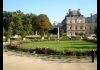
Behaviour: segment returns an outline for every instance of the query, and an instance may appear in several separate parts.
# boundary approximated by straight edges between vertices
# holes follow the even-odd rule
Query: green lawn
[[[33,49],[37,47],[47,47],[61,50],[67,49],[74,50],[83,50],[81,51],[92,49],[97,49],[97,44],[91,43],[92,42],[88,42],[81,40],[71,40],[69,41],[60,41],[60,44],[57,44],[57,41],[50,41],[38,42],[34,42],[22,44],[21,43],[20,47],[30,48]]]

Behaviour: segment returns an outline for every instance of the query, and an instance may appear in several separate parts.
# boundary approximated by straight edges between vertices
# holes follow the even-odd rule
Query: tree
[[[44,31],[40,31],[41,38],[42,37],[44,37],[45,32]]]
[[[54,29],[48,31],[50,32],[48,33],[57,34],[57,28],[52,28]]]
[[[49,32],[49,30],[53,30],[54,28],[52,24],[51,23],[50,21],[49,24],[49,25],[47,29]]]
[[[13,32],[13,31],[11,27],[9,25],[8,30],[11,34],[12,36]]]
[[[38,16],[34,16],[33,18],[32,16],[32,20],[31,23],[34,30],[35,31],[39,30],[38,23]]]
[[[81,36],[83,36],[85,34],[82,32],[78,34]]]
[[[64,30],[62,29],[59,30],[60,36],[61,38],[63,35]]]
[[[75,32],[75,35],[79,35],[79,33],[77,32]]]
[[[47,36],[49,40],[50,38],[50,33],[47,33]]]
[[[24,31],[23,30],[20,34],[22,38],[22,40],[24,40],[26,36],[26,32]]]
[[[33,29],[31,24],[25,24],[27,25],[23,25],[23,30],[26,31],[27,34],[30,34],[31,33]]]
[[[39,31],[41,36],[45,36],[43,35],[45,31],[49,30],[53,27],[50,25],[49,17],[48,19],[47,15],[43,14],[39,14],[41,15],[35,16],[32,18],[32,22],[30,23],[32,23],[32,27],[33,27],[35,31]]]
[[[43,34],[43,32],[50,30],[54,29],[53,28],[52,24],[51,24],[47,15],[43,14],[38,15],[38,16],[34,14],[30,13],[29,14],[25,14],[19,10],[12,12],[7,11],[3,11],[3,26],[5,29],[5,31],[8,31],[10,28],[10,31],[14,34],[12,35],[16,34],[20,34],[22,30],[23,31],[26,31],[27,34],[31,34],[36,31],[40,34]]]
[[[22,13],[19,9],[18,11],[14,12],[3,11],[3,26],[7,32],[8,28],[9,29],[10,26],[12,29],[13,34],[20,34],[20,32],[22,29],[22,18],[24,14],[23,15],[23,11]]]
[[[3,26],[3,36],[5,32],[5,28]]]
[[[10,41],[11,33],[10,31],[6,31],[4,34],[6,38],[7,41]]]
[[[15,15],[11,12],[3,11],[3,27],[5,28],[6,32],[7,30],[10,25],[11,21],[13,21],[13,15]]]
[[[97,27],[95,27],[94,32],[94,33],[96,36],[97,38]]]
[[[50,24],[49,17],[48,19],[47,15],[41,14],[38,16],[39,23],[38,21],[38,25],[40,29],[41,30],[45,30],[45,29],[49,30],[49,28],[48,28]]]
[[[23,26],[21,20],[21,18],[16,16],[14,19],[14,27],[13,31],[14,29],[14,34],[20,34],[21,31],[23,31]]]

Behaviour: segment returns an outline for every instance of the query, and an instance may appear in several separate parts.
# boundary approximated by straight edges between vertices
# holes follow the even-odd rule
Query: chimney
[[[80,12],[80,9],[78,9],[78,12]]]
[[[67,14],[68,16],[68,13]]]
[[[69,13],[71,10],[72,9],[69,9]]]
[[[92,17],[92,13],[91,12],[90,17]]]

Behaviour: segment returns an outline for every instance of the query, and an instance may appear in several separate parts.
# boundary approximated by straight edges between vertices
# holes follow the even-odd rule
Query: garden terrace
[[[91,49],[94,49],[96,52],[97,48],[97,44],[94,43],[81,40],[70,40],[66,41],[60,41],[60,45],[59,43],[58,45],[56,41],[42,41],[34,42],[36,41],[33,42],[23,41],[19,43],[15,44],[12,44],[7,47],[9,49],[20,51],[25,52],[35,53],[40,54],[45,54],[52,55],[50,54],[57,55],[61,55],[76,56],[81,56],[79,55],[85,56],[89,56],[90,54]]]

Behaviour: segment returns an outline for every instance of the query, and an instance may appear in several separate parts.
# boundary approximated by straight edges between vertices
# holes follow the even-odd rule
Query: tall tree
[[[3,36],[5,32],[5,28],[3,26]]]
[[[23,25],[23,30],[26,31],[26,34],[30,34],[33,30],[32,25],[30,24],[26,24],[28,25]]]
[[[12,14],[13,16],[12,12],[3,11],[3,28],[4,26],[6,31],[7,31],[9,26],[11,22],[12,20],[13,22]]]
[[[26,38],[26,31],[21,31],[20,34],[22,38],[22,40],[25,40]]]
[[[38,26],[40,29],[41,30],[45,31],[43,30],[48,29],[50,28],[48,28],[50,24],[49,18],[46,16],[48,15],[42,14],[41,13],[38,17]]]
[[[38,16],[34,16],[33,18],[32,16],[32,20],[31,23],[34,30],[35,31],[39,30],[38,23]]]
[[[21,18],[17,16],[14,18],[14,34],[20,34],[21,31],[23,31],[23,26],[21,20]]]
[[[62,29],[59,30],[60,36],[61,37],[62,37],[64,32],[64,30]]]

